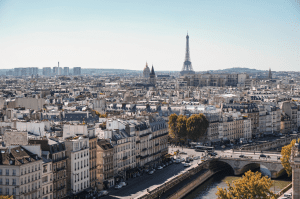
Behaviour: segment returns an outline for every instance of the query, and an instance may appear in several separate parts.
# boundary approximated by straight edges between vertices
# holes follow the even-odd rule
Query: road
[[[251,157],[254,159],[263,159],[269,161],[281,161],[276,158],[282,156],[278,153],[267,153],[269,152],[257,153],[257,151],[254,155],[254,152],[245,152],[234,150],[234,152],[230,149],[225,150],[215,150],[216,154],[217,152],[217,157],[222,156],[220,157],[224,157],[241,158],[238,156],[243,155],[244,155],[247,157]],[[172,153],[177,150],[186,152],[188,155],[197,156],[201,156],[206,154],[203,152],[197,152],[193,149],[179,147],[175,148],[173,147],[169,147],[169,154],[170,152]],[[270,156],[270,158],[260,158],[260,155],[263,154],[267,156]]]
[[[125,199],[136,198],[143,195],[147,193],[147,189],[152,190],[168,181],[178,175],[193,167],[197,166],[198,159],[191,162],[191,167],[183,167],[183,163],[177,164],[173,163],[173,164],[166,167],[161,170],[156,170],[153,175],[145,174],[139,177],[130,179],[127,181],[128,185],[118,190],[111,188],[109,190],[109,196],[101,197],[102,198],[120,198]],[[261,153],[258,154],[236,151],[233,154],[232,150],[216,150],[215,152],[220,156],[238,158],[242,154],[248,157],[252,157],[258,160]],[[175,148],[173,147],[169,147],[169,153],[173,153],[178,150],[188,154],[183,154],[179,155],[183,158],[185,158],[188,156],[203,156],[206,154],[203,152],[197,152],[193,149],[183,148],[179,147]],[[281,161],[277,159],[278,154],[264,153],[266,155],[272,158],[265,159],[269,161]]]
[[[129,198],[136,198],[143,195],[147,193],[147,189],[152,190],[168,181],[169,180],[191,168],[197,166],[197,161],[192,161],[190,167],[185,167],[184,168],[183,163],[177,164],[174,163],[166,167],[161,170],[156,170],[153,175],[145,174],[139,177],[130,179],[125,182],[128,182],[128,185],[118,190],[113,189],[112,187],[109,191],[109,196],[101,197],[102,198]],[[183,155],[180,157],[185,157],[188,155]]]

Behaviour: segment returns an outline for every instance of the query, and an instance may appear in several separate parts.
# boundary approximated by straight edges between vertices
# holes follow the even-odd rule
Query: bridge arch
[[[209,163],[209,169],[213,171],[219,171],[226,170],[234,174],[234,169],[233,165],[230,164],[230,162],[222,161],[224,160],[220,160],[214,159],[216,160],[211,160]]]
[[[271,178],[277,178],[286,173],[283,167],[280,162],[264,161],[260,160],[246,159],[226,158],[218,158],[211,160],[210,167],[209,165],[210,169],[217,169],[222,170],[223,167],[227,166],[228,169],[229,167],[234,170],[234,175],[241,175],[249,170],[253,170],[261,167],[262,166],[269,170],[270,172]]]

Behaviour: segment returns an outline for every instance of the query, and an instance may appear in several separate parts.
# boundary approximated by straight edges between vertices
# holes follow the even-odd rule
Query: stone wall
[[[141,199],[149,199],[156,198],[160,196],[168,190],[172,188],[186,179],[194,175],[199,172],[203,169],[208,168],[208,163],[206,162],[202,162],[201,164],[194,168],[193,168],[178,176],[177,176],[169,181],[158,187],[153,190],[148,190],[148,193],[138,198]]]

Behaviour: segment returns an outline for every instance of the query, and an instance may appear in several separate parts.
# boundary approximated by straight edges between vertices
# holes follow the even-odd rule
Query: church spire
[[[155,76],[154,68],[152,64],[151,74],[154,74]]]

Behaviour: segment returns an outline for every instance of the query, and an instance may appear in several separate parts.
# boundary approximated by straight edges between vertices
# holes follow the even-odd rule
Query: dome
[[[148,78],[149,78],[150,74],[150,70],[147,63],[146,64],[146,65],[143,70],[143,77]]]

